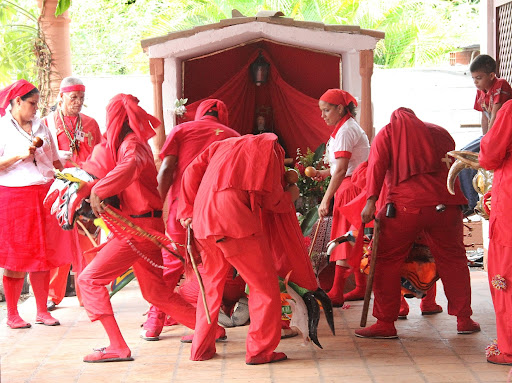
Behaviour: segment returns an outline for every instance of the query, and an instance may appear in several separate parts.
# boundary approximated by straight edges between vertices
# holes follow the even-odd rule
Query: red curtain
[[[268,99],[271,103],[274,132],[280,137],[280,141],[285,148],[288,156],[295,158],[297,147],[304,153],[308,147],[314,150],[322,143],[327,141],[331,130],[322,119],[318,106],[319,101],[304,94],[285,82],[269,56],[264,50],[260,52],[270,64],[269,80],[258,88],[252,81],[249,71],[250,64],[258,57],[259,51],[255,51],[246,64],[227,82],[212,94],[205,98],[216,98],[222,100],[227,105],[229,112],[229,126],[242,134],[252,133],[254,128],[256,100]],[[187,106],[187,112],[178,122],[192,121],[196,110],[202,99]]]

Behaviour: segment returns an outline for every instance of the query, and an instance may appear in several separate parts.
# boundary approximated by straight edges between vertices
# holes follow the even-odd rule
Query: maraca
[[[289,169],[285,172],[284,176],[285,182],[288,184],[293,184],[297,183],[299,178],[298,175],[297,171],[293,169]]]
[[[44,143],[43,140],[39,137],[34,137],[34,139],[32,141],[32,145],[36,147],[37,148],[41,147],[41,145],[42,147]]]
[[[310,166],[308,166],[305,170],[305,175],[308,177],[314,177],[316,176],[318,171],[314,167]]]

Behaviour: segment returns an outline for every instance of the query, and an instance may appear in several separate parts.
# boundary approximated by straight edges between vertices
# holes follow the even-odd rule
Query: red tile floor
[[[244,362],[246,326],[227,330],[228,341],[218,345],[218,354],[213,360],[202,362],[189,361],[190,345],[179,343],[180,337],[191,332],[182,326],[166,327],[159,342],[146,342],[139,337],[140,328],[147,305],[141,296],[135,281],[112,298],[117,318],[135,359],[131,362],[93,364],[83,363],[82,358],[94,348],[107,345],[107,340],[100,323],[90,323],[84,310],[78,306],[76,298],[66,298],[53,314],[63,325],[56,327],[35,326],[25,330],[10,330],[4,320],[0,325],[0,374],[2,383],[27,382],[36,383],[167,382],[205,383],[210,382],[230,383],[333,382],[382,383],[507,382],[510,367],[493,365],[486,362],[484,348],[495,336],[494,315],[485,271],[471,270],[474,318],[482,325],[482,332],[469,335],[457,335],[455,318],[444,313],[427,317],[421,316],[418,300],[409,300],[411,308],[408,319],[397,322],[400,340],[369,340],[354,337],[353,332],[359,325],[362,302],[352,302],[348,309],[335,308],[336,336],[331,336],[322,316],[319,329],[319,338],[324,350],[310,344],[304,345],[299,337],[283,340],[277,349],[287,353],[289,360],[279,363],[248,367]],[[35,301],[30,298],[19,306],[22,317],[28,321],[35,317]],[[438,301],[446,311],[446,301],[439,281],[438,290]],[[375,320],[370,315],[369,325]]]

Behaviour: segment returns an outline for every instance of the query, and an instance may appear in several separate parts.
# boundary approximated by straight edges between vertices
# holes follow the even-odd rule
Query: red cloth
[[[218,118],[219,123],[226,126],[229,124],[229,117],[228,110],[225,104],[221,100],[215,99],[208,99],[200,103],[196,111],[194,120],[197,121],[203,118],[207,112],[213,111],[217,112]]]
[[[490,222],[490,242],[488,256],[488,274],[496,317],[496,323],[498,346],[501,352],[512,355],[512,330],[510,326],[512,319],[512,295],[511,291],[512,279],[512,240],[510,234],[509,216],[512,206],[512,159],[511,155],[512,149],[512,101],[508,101],[499,109],[494,125],[482,139],[479,160],[480,164],[483,168],[494,171],[492,190]],[[492,285],[492,281],[498,274],[505,279],[508,286],[506,289],[498,289]]]
[[[139,101],[135,96],[124,94],[118,94],[112,98],[107,106],[106,132],[107,144],[114,158],[121,141],[120,134],[126,121],[137,137],[143,142],[145,142],[156,134],[155,130],[161,123],[157,118],[149,114],[138,105]]]
[[[0,238],[2,245],[0,249],[0,267],[10,270],[31,272],[46,271],[64,264],[71,263],[73,251],[73,243],[68,242],[68,236],[60,236],[63,232],[55,218],[51,215],[50,210],[43,207],[43,201],[49,189],[51,184],[20,187],[6,187],[0,186],[0,220],[2,224],[0,230]],[[67,248],[65,252],[59,251],[63,248]]]
[[[80,165],[89,157],[92,152],[94,147],[102,141],[102,136],[97,122],[92,118],[80,113],[82,128],[84,135],[84,141],[80,143],[78,153],[73,153],[72,159],[76,164]],[[58,149],[69,151],[70,149],[70,142],[66,134],[58,110],[49,116],[53,116],[56,129]],[[74,136],[77,127],[78,117],[64,116],[64,120],[67,128],[71,135]],[[67,162],[64,167],[74,167],[73,163]],[[46,118],[42,121],[48,126]]]
[[[284,81],[269,55],[264,50],[262,53],[266,61],[270,63],[270,72],[268,82],[262,86],[263,92],[268,92],[273,110],[273,119],[274,131],[284,143],[287,153],[295,153],[298,147],[304,154],[308,147],[314,150],[322,143],[327,141],[331,130],[324,123],[318,110],[318,100],[302,93]],[[255,119],[256,87],[250,78],[249,66],[258,56],[260,52],[256,52],[248,60],[245,66],[220,88],[207,97],[224,100],[229,112],[230,127],[243,135],[252,132]],[[180,122],[192,121],[199,105],[204,99],[187,105],[187,112]]]
[[[212,236],[206,239],[200,239],[199,242],[203,249],[202,253],[204,270],[203,279],[205,286],[207,286],[206,297],[213,324],[207,325],[203,304],[198,300],[196,321],[197,325],[191,349],[191,360],[202,360],[211,358],[215,353],[215,331],[227,273],[231,266],[235,267],[250,288],[249,305],[250,323],[246,341],[246,362],[255,356],[269,357],[279,344],[281,333],[281,306],[280,293],[277,275],[274,268],[268,266],[272,263],[265,239],[258,235],[245,238],[226,238],[221,241],[224,236]]]
[[[167,197],[169,208],[169,212],[167,224],[167,231],[170,233],[184,234],[185,232],[181,225],[176,220],[176,213],[182,178],[183,173],[192,160],[208,147],[211,143],[222,140],[226,138],[239,136],[239,133],[220,123],[218,119],[212,116],[203,116],[196,121],[184,123],[177,126],[171,131],[160,153],[161,160],[170,154],[178,158],[177,166],[173,176],[173,182],[169,190]]]
[[[344,91],[340,89],[328,89],[320,98],[320,100],[334,105],[342,105],[346,107],[352,102],[356,108],[358,104],[356,99],[348,92]],[[350,112],[347,109],[347,115],[352,116]]]
[[[85,92],[85,86],[81,84],[74,84],[76,85],[72,85],[60,88],[60,92],[64,93],[76,91],[80,91]]]
[[[28,93],[32,90],[36,88],[34,85],[23,79],[21,79],[1,90],[0,91],[0,116],[3,117],[6,113],[6,109],[9,105],[11,100],[19,96],[23,96]]]
[[[508,100],[512,98],[512,89],[509,83],[505,79],[499,78],[495,78],[491,87],[487,92],[477,90],[476,98],[475,100],[474,109],[478,111],[484,111],[491,112],[494,105],[497,104],[503,104]]]
[[[367,197],[379,195],[385,179],[388,190],[387,202],[393,202],[398,205],[411,207],[434,206],[441,203],[447,205],[460,205],[468,203],[461,191],[458,179],[455,185],[455,195],[451,195],[446,189],[446,180],[451,160],[445,153],[455,149],[455,144],[452,138],[446,130],[438,126],[426,123],[420,128],[416,123],[412,130],[402,124],[398,125],[391,123],[384,127],[373,140],[368,161],[367,182]],[[432,158],[433,164],[424,164],[424,172],[412,174],[413,167],[408,166],[408,158]],[[417,142],[430,135],[433,145],[426,146],[420,151]],[[399,128],[401,132],[407,131],[408,137],[406,141],[397,141],[398,137],[394,132],[395,127]],[[398,158],[403,159],[405,166],[399,162]],[[428,169],[437,169],[429,173]],[[409,178],[405,178],[405,174],[409,174]],[[421,167],[414,167],[419,171]],[[402,177],[398,174],[403,172]],[[418,132],[419,136],[414,135]]]
[[[448,167],[441,162],[448,151],[453,150],[455,146],[453,140],[447,131],[435,125],[426,124],[421,129],[428,129],[433,140],[433,145],[428,148],[429,153],[418,153],[416,143],[410,147],[404,146],[401,148],[417,156],[425,154],[425,158],[433,158],[439,170],[433,173],[419,173],[395,185],[397,157],[401,155],[392,149],[394,138],[392,132],[394,124],[389,124],[377,135],[372,145],[367,171],[368,195],[379,195],[385,177],[389,190],[387,201],[394,202],[396,207],[396,217],[386,217],[386,209],[381,209],[377,215],[381,223],[381,228],[374,284],[375,301],[373,314],[377,319],[391,323],[397,319],[400,307],[400,268],[407,257],[413,244],[419,235],[423,236],[432,253],[448,299],[448,314],[466,317],[471,316],[471,290],[463,237],[462,212],[458,205],[463,204],[465,200],[457,184],[455,196],[451,196],[446,190],[446,182]],[[439,204],[447,205],[445,211],[437,212],[435,207]],[[426,135],[422,134],[418,140]]]

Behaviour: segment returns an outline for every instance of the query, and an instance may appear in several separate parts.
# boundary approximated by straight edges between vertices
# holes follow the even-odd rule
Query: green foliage
[[[37,19],[37,9],[35,1],[21,0],[12,1],[4,0],[0,0],[0,88],[18,79],[24,78],[32,82],[37,83],[37,72],[36,57],[34,53],[35,46],[41,42]]]
[[[55,17],[57,17],[61,15],[68,10],[71,4],[71,0],[58,0],[57,7],[56,5]]]

